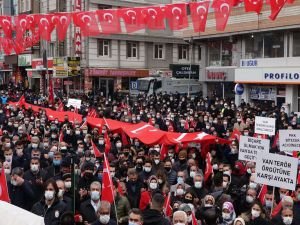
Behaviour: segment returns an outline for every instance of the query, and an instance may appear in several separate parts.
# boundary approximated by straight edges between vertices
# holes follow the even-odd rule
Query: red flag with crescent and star
[[[207,18],[209,6],[209,1],[205,1],[201,2],[190,2],[190,6],[191,16],[193,23],[194,31],[197,32],[204,32],[205,30]]]
[[[4,168],[3,166],[1,171],[0,178],[0,200],[10,203],[10,201],[7,185],[6,177],[5,173]]]
[[[110,174],[110,170],[109,163],[105,154],[104,155],[103,170],[102,183],[102,187],[101,200],[103,201],[107,201],[111,203],[115,202],[114,201],[113,185],[112,180]]]

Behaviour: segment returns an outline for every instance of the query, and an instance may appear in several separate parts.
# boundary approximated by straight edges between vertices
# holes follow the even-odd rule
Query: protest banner
[[[298,159],[296,158],[286,156],[282,155],[267,153],[257,155],[256,169],[256,173],[255,182],[258,183],[267,185],[280,188],[284,188],[290,190],[295,190],[297,179]]]
[[[270,140],[268,139],[262,139],[246,136],[240,136],[239,151],[239,160],[243,160],[252,162],[256,162],[257,160],[257,155],[260,154],[269,153],[270,144]]]
[[[300,147],[300,130],[279,130],[279,141],[280,151],[299,151]]]
[[[80,109],[82,100],[78,99],[74,99],[70,98],[68,100],[67,107],[73,106],[75,108]]]
[[[259,134],[274,135],[275,135],[275,123],[276,119],[275,118],[271,118],[263,117],[256,116],[255,119],[255,133]]]

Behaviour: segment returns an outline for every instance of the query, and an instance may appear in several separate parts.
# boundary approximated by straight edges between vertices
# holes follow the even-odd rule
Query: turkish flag
[[[59,135],[59,142],[63,142],[64,140],[63,141],[64,137],[63,130],[62,128]]]
[[[10,55],[13,49],[13,44],[11,39],[0,37],[0,43],[2,48],[5,55]]]
[[[271,15],[268,17],[272,20],[275,20],[287,1],[288,0],[270,0],[271,11]]]
[[[11,40],[12,36],[12,23],[11,16],[0,16],[0,26],[1,26],[3,31],[5,35],[5,37],[10,38]]]
[[[204,181],[207,181],[210,176],[213,172],[213,169],[211,163],[211,154],[208,152],[206,155],[206,161],[205,159],[206,163],[204,178]]]
[[[27,15],[19,15],[14,17],[15,26],[16,36],[16,40],[20,40],[23,39],[24,34],[27,29],[28,29],[29,25],[27,19]]]
[[[258,15],[261,11],[263,6],[263,0],[244,0],[245,11],[248,12],[256,12]]]
[[[95,157],[98,158],[102,157],[103,154],[101,153],[93,141],[92,139],[92,146],[94,153]]]
[[[103,119],[102,118],[98,118],[90,117],[88,116],[86,119],[86,120],[88,124],[89,125],[93,128],[97,127],[99,129],[103,129],[101,128],[103,123]]]
[[[4,169],[4,168],[3,166],[1,171],[0,178],[0,200],[3,201],[10,203],[10,201],[7,185],[6,177]]]
[[[26,103],[24,93],[20,98],[17,104],[17,106],[21,106],[20,107],[24,105]]]
[[[279,132],[277,132],[275,136],[272,144],[272,148],[276,148],[277,146],[277,144],[279,140]]]
[[[118,12],[119,18],[120,16],[123,20],[125,24],[126,31],[129,33],[131,33],[145,28],[145,19],[143,14],[142,13],[142,8],[125,8],[123,9],[119,9]]]
[[[241,134],[241,133],[238,129],[234,129],[229,138],[229,140],[234,141],[234,140],[238,140],[239,142]]]
[[[111,148],[111,142],[107,132],[104,134],[105,146],[105,153],[108,154],[110,152]]]
[[[86,119],[84,122],[80,127],[81,130],[83,127],[88,125]]]
[[[171,201],[171,193],[170,191],[165,199],[163,208],[165,216],[170,217],[172,216],[172,212]]]
[[[35,15],[35,22],[37,25],[39,30],[40,38],[47,41],[51,41],[51,34],[55,27],[55,26],[52,20],[53,14],[37,14],[39,15]]]
[[[64,106],[62,102],[60,102],[60,103],[57,110],[58,111],[60,112],[64,110]]]
[[[168,146],[166,144],[162,144],[161,146],[160,155],[160,159],[161,161],[165,159],[167,157],[168,151]]]
[[[261,188],[261,189],[259,193],[258,198],[263,205],[265,202],[265,196],[267,192],[267,185],[263,185]]]
[[[25,47],[26,49],[24,39],[20,39],[18,40],[14,39],[12,40],[13,44],[13,48],[15,52],[17,55],[22,53],[23,51],[24,53]]]
[[[80,27],[81,30],[81,34],[84,36],[96,36],[100,34],[100,32],[98,24],[96,17],[96,12],[94,11],[87,11],[83,12],[79,12],[73,13],[73,21],[76,26]]]
[[[187,9],[187,4],[185,3],[179,3],[177,4],[170,4],[166,5],[166,8],[165,8],[169,26],[171,30],[179,30],[187,27],[188,26]]]
[[[56,28],[58,40],[61,41],[62,41],[65,39],[67,31],[72,19],[72,14],[70,13],[54,13],[51,19]]]
[[[289,4],[293,4],[295,0],[287,0],[288,5]]]
[[[192,225],[198,225],[197,219],[196,218],[194,213],[192,210]]]
[[[119,20],[118,14],[118,10],[108,9],[104,9],[106,10],[97,10],[96,13],[98,17],[99,22],[101,27],[101,33],[106,34],[113,34],[120,33],[121,31],[120,18]]]
[[[207,18],[209,6],[209,1],[204,1],[202,2],[192,2],[188,3],[190,4],[191,17],[193,22],[194,31],[197,32],[203,32],[205,31]]]
[[[103,170],[102,183],[102,187],[101,200],[103,201],[107,201],[111,203],[115,202],[114,201],[113,185],[112,180],[110,174],[110,169],[108,161],[106,155],[104,154]]]
[[[165,29],[165,20],[166,16],[165,13],[160,6],[150,6],[148,7],[143,9],[142,11],[144,15],[146,26],[148,29],[155,30],[161,30]]]
[[[216,30],[219,31],[224,31],[226,27],[233,5],[233,0],[214,0],[212,7],[213,7],[215,12],[216,26]]]

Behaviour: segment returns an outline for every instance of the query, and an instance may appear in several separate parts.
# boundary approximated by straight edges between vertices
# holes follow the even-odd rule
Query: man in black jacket
[[[138,208],[139,206],[140,199],[141,193],[141,188],[143,188],[143,185],[141,181],[139,179],[138,181],[138,176],[136,170],[132,168],[128,170],[128,182],[126,183],[126,187],[128,195],[128,199],[132,208]]]
[[[32,204],[33,206],[34,193],[28,181],[24,180],[23,177],[24,173],[22,169],[23,168],[17,167],[12,170],[11,177],[11,181],[8,185],[8,190],[10,198],[12,204],[27,210],[29,209]]]
[[[171,224],[169,220],[164,217],[163,212],[164,199],[163,195],[159,193],[155,193],[152,197],[152,200],[150,204],[150,209],[146,209],[143,213],[144,222],[143,225],[169,225]]]

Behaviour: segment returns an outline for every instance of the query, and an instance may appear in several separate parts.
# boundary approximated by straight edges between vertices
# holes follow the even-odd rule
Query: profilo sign
[[[244,83],[283,83],[300,84],[300,68],[238,68],[240,69],[236,69],[235,80],[235,82]]]

